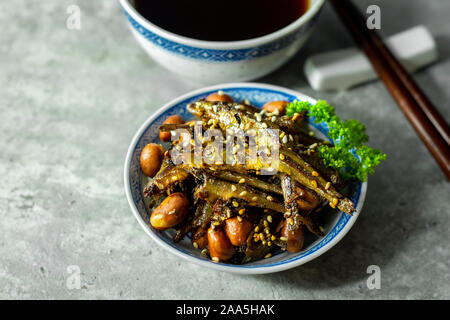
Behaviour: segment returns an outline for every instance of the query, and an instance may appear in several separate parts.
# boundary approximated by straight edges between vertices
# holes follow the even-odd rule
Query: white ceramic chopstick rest
[[[344,90],[354,86],[378,78],[366,56],[357,48],[348,48],[346,49],[323,53],[310,56],[306,61],[304,67],[304,71],[307,79],[312,88],[316,90]],[[436,44],[430,32],[423,26],[417,26],[390,37],[386,40],[386,44],[396,57],[410,73],[433,62],[438,59],[438,54]]]

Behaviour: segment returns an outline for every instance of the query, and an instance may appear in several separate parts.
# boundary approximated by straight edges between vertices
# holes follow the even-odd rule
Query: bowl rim
[[[137,207],[133,199],[129,176],[130,174],[130,166],[135,148],[140,138],[149,125],[162,114],[176,104],[193,96],[214,90],[224,90],[232,88],[250,88],[265,89],[283,92],[292,95],[305,97],[311,101],[316,101],[316,100],[300,92],[279,86],[252,82],[240,82],[236,83],[227,83],[210,86],[191,91],[176,98],[168,102],[158,109],[143,123],[135,134],[129,146],[125,160],[124,171],[124,185],[126,197],[136,219],[145,232],[158,244],[173,254],[185,260],[198,265],[219,271],[241,274],[262,274],[278,272],[290,269],[299,266],[316,258],[326,252],[339,242],[350,230],[357,219],[362,209],[367,191],[368,181],[361,183],[359,199],[356,210],[345,225],[329,242],[310,254],[302,258],[277,265],[272,266],[260,265],[255,265],[250,268],[241,268],[228,264],[215,263],[211,261],[199,259],[195,259],[163,241],[151,230],[141,216]]]
[[[281,38],[305,24],[316,15],[326,0],[310,0],[310,5],[307,11],[301,16],[286,26],[274,32],[260,37],[236,41],[210,41],[200,40],[179,35],[175,33],[166,30],[154,24],[140,14],[129,1],[131,0],[120,0],[120,3],[123,9],[134,19],[140,24],[152,32],[160,35],[169,40],[182,44],[194,47],[209,49],[225,50],[236,49],[240,49],[259,46]]]

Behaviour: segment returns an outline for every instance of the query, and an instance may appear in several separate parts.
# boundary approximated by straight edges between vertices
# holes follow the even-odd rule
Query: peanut
[[[208,245],[211,258],[217,258],[222,261],[227,261],[234,255],[235,249],[231,244],[224,231],[210,228],[207,233],[208,235]]]
[[[172,227],[182,222],[186,217],[187,213],[189,209],[189,201],[183,193],[178,192],[170,195],[153,211],[150,218],[150,222],[153,227],[158,230],[164,230]]]
[[[304,243],[304,235],[303,226],[301,225],[295,230],[290,230],[288,229],[286,221],[284,221],[284,223],[283,227],[281,231],[281,236],[287,238],[287,251],[295,253],[295,252],[299,252],[302,248]]]
[[[267,111],[269,113],[274,113],[276,109],[277,110],[278,110],[279,115],[284,115],[286,111],[286,107],[288,103],[288,101],[273,101],[265,104],[264,103],[263,109]]]
[[[145,146],[142,151],[140,157],[140,165],[143,173],[150,177],[154,177],[160,169],[162,162],[164,154],[164,148],[160,145],[154,143],[150,143]]]
[[[173,116],[169,116],[163,123],[164,124],[184,124],[185,122],[183,118],[181,116],[177,115],[171,115]],[[160,136],[160,140],[167,142],[171,140],[171,135],[170,131],[166,132],[162,132],[162,130],[159,135]]]
[[[206,99],[206,101],[213,102],[234,102],[233,98],[229,95],[226,94],[221,91],[219,91],[209,95]]]
[[[296,192],[299,197],[296,201],[300,208],[307,211],[314,209],[319,204],[319,200],[317,196],[312,192],[308,190],[301,188],[297,186],[296,188]]]
[[[236,246],[240,246],[246,243],[247,238],[252,228],[252,223],[244,219],[240,220],[236,217],[225,220],[225,231],[232,245]]]

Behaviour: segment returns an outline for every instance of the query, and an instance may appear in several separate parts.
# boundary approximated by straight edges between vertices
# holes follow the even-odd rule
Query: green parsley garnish
[[[319,100],[314,106],[306,101],[295,101],[287,105],[286,114],[289,116],[306,111],[309,116],[314,118],[315,123],[325,122],[329,128],[328,136],[332,139],[334,146],[324,145],[319,146],[318,151],[318,155],[323,161],[325,165],[337,169],[341,174],[344,179],[355,178],[366,182],[368,174],[373,174],[375,167],[379,165],[381,161],[386,159],[386,154],[383,154],[380,150],[371,148],[365,144],[368,140],[364,125],[358,121],[353,119],[342,121],[335,113],[335,109],[323,100]],[[355,153],[360,158],[360,162],[355,155]]]

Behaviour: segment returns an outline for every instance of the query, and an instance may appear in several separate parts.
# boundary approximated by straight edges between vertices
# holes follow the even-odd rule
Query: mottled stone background
[[[174,299],[208,298],[239,299],[337,299],[383,299],[450,298],[450,257],[449,242],[450,185],[380,82],[374,82],[346,92],[318,93],[310,88],[302,73],[302,63],[309,54],[352,45],[351,39],[327,4],[312,39],[295,59],[277,71],[259,81],[288,87],[312,96],[329,100],[344,118],[353,117],[366,124],[372,144],[388,154],[388,159],[370,179],[368,194],[363,212],[351,231],[336,247],[310,263],[292,270],[272,275],[240,276],[206,270],[184,262],[156,246],[135,221],[124,195],[122,173],[126,150],[136,130],[148,116],[164,103],[181,94],[199,87],[167,72],[149,59],[131,36],[117,1],[18,0],[0,1],[0,298],[87,299],[125,298]],[[357,1],[362,9],[374,3],[382,7],[382,35],[389,35],[419,24],[425,24],[436,37],[440,53],[440,62],[416,74],[416,79],[446,118],[450,121],[450,27],[449,22],[450,2],[446,0],[423,1],[419,0],[377,1]],[[74,3],[81,7],[82,30],[66,29],[67,6]],[[369,290],[366,285],[368,266],[373,264],[381,267],[381,290]],[[66,286],[69,265],[78,265],[81,271],[81,290],[69,290]]]

